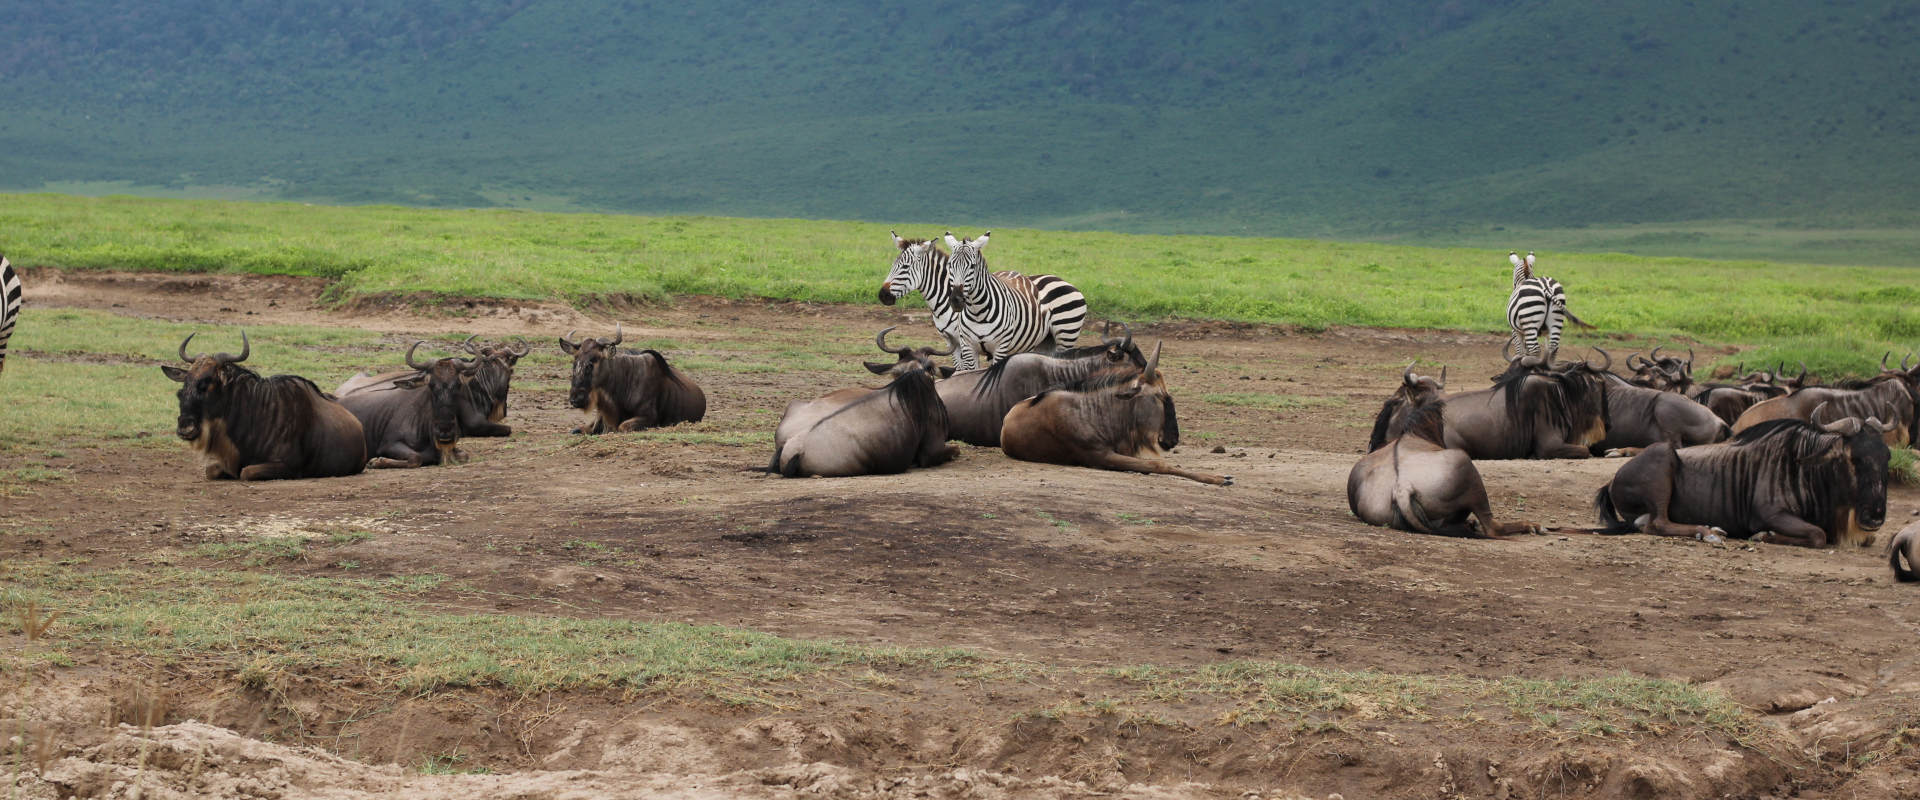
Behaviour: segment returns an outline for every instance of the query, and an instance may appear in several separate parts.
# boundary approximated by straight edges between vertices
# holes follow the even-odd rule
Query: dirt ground
[[[511,403],[512,440],[466,440],[469,464],[319,481],[208,483],[185,448],[71,451],[72,478],[5,501],[9,521],[46,524],[52,533],[0,536],[0,558],[61,558],[86,569],[133,565],[142,555],[246,526],[382,516],[383,534],[274,571],[331,575],[333,559],[352,559],[356,578],[439,573],[488,593],[488,611],[715,623],[796,637],[915,647],[953,646],[1047,663],[1195,665],[1239,658],[1422,675],[1581,677],[1627,674],[1711,684],[1776,722],[1786,746],[1749,751],[1714,742],[1570,741],[1555,749],[1437,725],[1266,741],[1241,732],[1171,735],[1093,719],[1019,727],[1006,721],[1046,695],[904,688],[893,698],[831,693],[782,715],[628,703],[591,694],[550,699],[547,716],[501,712],[509,698],[423,698],[373,717],[323,685],[294,689],[324,735],[295,736],[224,676],[166,675],[109,660],[68,669],[35,691],[15,691],[0,715],[73,730],[74,739],[15,789],[37,797],[213,796],[736,797],[843,796],[884,797],[1841,797],[1920,796],[1908,731],[1920,721],[1920,615],[1912,588],[1894,585],[1878,548],[1841,551],[1587,535],[1592,495],[1621,461],[1481,462],[1498,517],[1539,521],[1548,535],[1493,542],[1417,536],[1364,526],[1347,512],[1343,485],[1380,403],[1408,361],[1448,365],[1450,386],[1475,386],[1497,371],[1499,338],[1447,332],[1354,329],[1302,332],[1224,323],[1136,325],[1137,338],[1161,339],[1184,438],[1172,461],[1236,477],[1235,486],[1012,462],[993,449],[967,448],[952,465],[888,477],[788,480],[763,474],[771,444],[603,438],[573,447],[559,362],[522,364]],[[693,343],[760,342],[802,348],[821,337],[861,341],[888,324],[932,338],[924,307],[839,307],[689,298],[669,308],[577,309],[536,303],[421,309],[399,301],[339,309],[322,304],[316,280],[38,272],[29,291],[34,308],[72,307],[218,326],[270,324],[349,326],[405,338],[433,334],[525,335],[544,348],[572,327]],[[872,381],[852,360],[842,369],[693,374],[710,398],[704,432],[771,431],[784,402]],[[475,754],[495,775],[433,775],[399,767],[453,746]],[[157,726],[106,725],[130,685],[166,698]],[[1895,489],[1886,534],[1920,513],[1920,491]],[[1903,757],[1860,764],[1854,756],[1893,740]],[[415,720],[409,752],[393,750],[396,719]]]

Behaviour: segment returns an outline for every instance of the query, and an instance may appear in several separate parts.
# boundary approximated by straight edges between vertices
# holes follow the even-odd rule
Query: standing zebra
[[[1033,349],[1051,336],[1057,351],[1075,346],[1087,314],[1084,296],[1077,288],[1054,275],[1024,276],[1014,271],[989,272],[981,251],[988,243],[990,231],[973,240],[959,240],[950,231],[945,234],[964,307],[968,334],[962,341],[977,342],[986,363]]]
[[[18,274],[4,255],[0,255],[0,372],[4,371],[7,345],[16,324],[23,301],[23,293],[21,281]]]
[[[1513,266],[1513,288],[1507,307],[1507,316],[1512,332],[1508,345],[1518,356],[1536,356],[1540,354],[1540,340],[1544,334],[1547,341],[1544,363],[1551,364],[1557,353],[1564,323],[1563,317],[1589,329],[1594,327],[1574,315],[1568,308],[1564,289],[1559,282],[1549,277],[1533,275],[1534,254],[1530,251],[1524,260],[1514,250],[1508,257]]]
[[[948,269],[950,255],[938,249],[930,240],[904,239],[889,231],[901,253],[893,263],[889,275],[879,290],[878,299],[883,305],[892,305],[912,291],[919,291],[927,302],[936,330],[955,341],[954,361],[956,370],[976,369],[973,341],[969,338],[962,308]]]

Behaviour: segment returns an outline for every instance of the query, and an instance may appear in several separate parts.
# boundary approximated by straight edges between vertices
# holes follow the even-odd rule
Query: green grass
[[[317,274],[338,278],[342,299],[381,294],[562,300],[579,304],[612,297],[663,300],[682,294],[868,304],[895,253],[884,225],[844,222],[300,206],[288,204],[11,195],[0,213],[15,261],[24,265]],[[1339,325],[1502,331],[1510,273],[1502,252],[1303,240],[1055,232],[1001,229],[987,253],[993,268],[1066,275],[1087,293],[1096,318],[1207,318],[1324,328]],[[1902,268],[1810,267],[1772,263],[1545,253],[1539,269],[1568,285],[1572,308],[1600,330],[1569,334],[1574,347],[1620,335],[1755,346],[1751,361],[1808,358],[1810,368],[1859,373],[1883,351],[1920,348],[1920,272]],[[688,367],[749,373],[830,360],[818,344],[777,346],[775,356],[748,348],[715,348],[689,355]],[[323,368],[374,356],[375,337],[342,332],[279,335],[344,338],[328,346],[369,348],[313,360]],[[188,326],[168,326],[131,345],[108,340],[112,352],[164,356]],[[86,346],[80,333],[33,333],[28,310],[19,346],[56,352]],[[902,227],[907,234],[938,234],[933,226]]]
[[[1920,485],[1920,466],[1915,451],[1909,448],[1892,448],[1890,455],[1888,474],[1890,482],[1897,485],[1913,486]]]
[[[1269,410],[1296,410],[1301,408],[1338,406],[1345,405],[1345,399],[1336,397],[1318,397],[1278,394],[1252,393],[1223,393],[1219,394],[1202,394],[1200,400],[1213,404]]]

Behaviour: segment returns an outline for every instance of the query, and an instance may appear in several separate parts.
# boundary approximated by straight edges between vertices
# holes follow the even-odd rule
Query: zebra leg
[[[1553,306],[1550,311],[1548,317],[1548,345],[1546,363],[1551,364],[1557,352],[1561,339],[1564,322],[1561,306]]]
[[[1522,329],[1520,333],[1524,340],[1524,354],[1528,357],[1534,357],[1539,354],[1540,348],[1539,335],[1537,331],[1530,327]]]
[[[963,340],[958,342],[953,356],[954,362],[954,367],[957,372],[973,370],[979,367],[974,350],[973,343]]]

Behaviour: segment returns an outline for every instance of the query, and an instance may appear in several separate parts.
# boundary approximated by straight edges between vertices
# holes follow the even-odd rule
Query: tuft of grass
[[[1895,485],[1911,486],[1920,485],[1920,460],[1912,448],[1892,448],[1889,461],[1889,481]]]
[[[1216,393],[1201,395],[1201,400],[1211,404],[1272,410],[1296,410],[1301,408],[1342,406],[1346,404],[1346,399],[1337,397],[1319,397],[1279,394],[1253,393]]]

